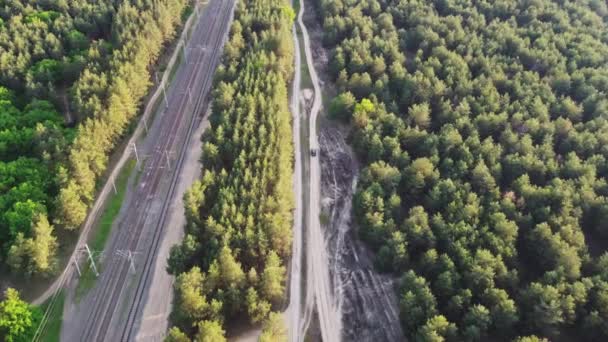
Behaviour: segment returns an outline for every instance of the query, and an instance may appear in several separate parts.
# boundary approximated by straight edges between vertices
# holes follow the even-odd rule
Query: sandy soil
[[[199,124],[188,145],[188,152],[182,168],[182,172],[179,178],[175,196],[176,200],[170,209],[166,228],[154,267],[150,290],[146,296],[143,316],[136,337],[137,341],[161,341],[168,329],[168,320],[172,307],[174,277],[166,272],[166,261],[169,255],[170,249],[174,244],[178,244],[182,240],[184,233],[183,228],[185,224],[184,208],[183,201],[180,200],[185,192],[201,175],[201,166],[199,162],[202,145],[200,137],[209,124],[207,114]]]
[[[356,237],[356,227],[352,217],[352,200],[356,187],[359,168],[354,152],[346,142],[349,128],[332,121],[322,118],[319,126],[320,130],[319,134],[321,169],[321,191],[322,215],[328,218],[328,222],[323,227],[329,258],[329,266],[332,286],[342,320],[341,338],[345,341],[405,341],[401,328],[398,313],[398,301],[394,287],[395,280],[392,276],[378,274],[374,269],[371,253]],[[328,53],[322,46],[322,31],[312,4],[304,20],[310,30],[315,68],[322,79],[323,91],[330,94],[334,93],[330,80],[322,78],[327,74]]]

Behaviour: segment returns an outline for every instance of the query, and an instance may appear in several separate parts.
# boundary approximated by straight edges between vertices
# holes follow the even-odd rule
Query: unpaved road
[[[292,124],[294,147],[294,156],[295,162],[293,180],[293,186],[295,201],[293,232],[292,255],[290,268],[289,305],[286,311],[286,317],[289,334],[289,341],[294,342],[300,342],[301,298],[302,290],[301,286],[302,258],[302,249],[303,245],[302,236],[303,211],[302,204],[303,197],[302,196],[302,161],[300,127],[301,116],[300,113],[300,96],[301,70],[301,59],[298,39],[297,36],[295,23],[292,32],[295,49],[294,53],[295,63],[294,79],[292,86],[291,110],[292,112]]]
[[[349,128],[321,116],[319,128],[319,141],[321,169],[321,211],[327,219],[323,226],[330,276],[334,299],[341,319],[340,338],[344,341],[406,341],[400,325],[398,300],[395,290],[395,280],[393,276],[380,274],[375,270],[372,255],[365,245],[356,237],[356,227],[352,217],[352,201],[356,186],[359,169],[354,152],[346,142]],[[331,81],[322,76],[327,75],[328,53],[321,44],[323,32],[321,23],[318,21],[315,8],[311,6],[305,13],[303,20],[310,32],[312,58],[307,58],[314,62],[314,67],[308,67],[320,75],[321,90],[331,94]]]
[[[335,300],[330,279],[329,266],[325,241],[320,222],[320,192],[321,178],[320,165],[318,152],[314,157],[311,153],[307,153],[310,163],[310,194],[308,206],[308,226],[306,244],[306,294],[304,308],[304,317],[301,323],[299,341],[303,341],[315,308],[319,318],[321,336],[324,342],[337,342],[341,340],[341,330],[342,321],[340,311]],[[298,18],[298,24],[303,35],[306,61],[312,81],[314,90],[314,96],[309,121],[309,145],[312,150],[318,150],[317,119],[322,103],[321,91],[318,78],[313,63],[308,32],[302,18],[305,11],[305,5],[302,0]]]

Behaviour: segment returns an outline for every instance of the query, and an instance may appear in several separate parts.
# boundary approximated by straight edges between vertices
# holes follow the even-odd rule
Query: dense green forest
[[[142,98],[151,85],[148,69],[156,60],[166,42],[173,37],[188,1],[184,0],[68,1],[21,0],[17,1],[0,1],[0,263],[7,264],[16,272],[27,275],[49,275],[56,267],[55,253],[58,245],[55,227],[68,230],[77,229],[83,221],[94,196],[97,181],[106,168],[108,156],[137,112]]]
[[[519,1],[421,0],[316,0],[324,30],[324,44],[330,48],[330,73],[339,93],[329,108],[330,114],[353,124],[352,143],[364,165],[353,206],[361,236],[376,253],[378,268],[398,274],[401,320],[405,333],[414,341],[475,341],[547,338],[558,340],[608,341],[608,163],[608,10],[603,0],[568,1],[528,0]]]
[[[175,286],[176,296],[172,321],[177,326],[170,330],[168,341],[188,341],[190,336],[199,341],[222,341],[230,320],[236,317],[246,317],[253,323],[264,322],[266,328],[263,336],[266,342],[286,339],[280,316],[270,313],[284,303],[286,275],[285,260],[291,253],[293,195],[292,190],[292,167],[293,151],[287,85],[293,74],[293,42],[290,30],[295,16],[287,0],[247,0],[238,2],[228,41],[225,46],[222,62],[216,73],[212,107],[211,126],[203,137],[202,176],[184,196],[187,220],[186,235],[181,245],[173,247],[168,263],[170,272],[177,275]]]

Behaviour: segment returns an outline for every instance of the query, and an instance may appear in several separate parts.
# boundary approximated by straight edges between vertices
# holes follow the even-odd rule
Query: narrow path
[[[302,211],[302,157],[300,139],[300,105],[301,59],[299,45],[296,32],[295,23],[292,32],[294,43],[295,70],[292,91],[291,105],[295,163],[294,167],[293,186],[295,201],[293,232],[292,255],[290,278],[290,286],[289,290],[290,300],[286,316],[290,342],[299,342],[301,337],[299,327],[301,315],[301,293],[302,295],[301,281],[302,241],[302,222],[303,218]]]
[[[364,243],[356,238],[356,223],[352,215],[352,200],[355,193],[359,174],[359,164],[354,152],[347,142],[347,137],[352,131],[352,126],[339,124],[339,122],[327,119],[326,113],[321,113],[318,130],[319,142],[319,154],[321,166],[321,202],[323,215],[327,220],[323,227],[334,299],[337,304],[342,322],[340,338],[345,341],[371,342],[380,341],[406,341],[400,325],[398,310],[398,299],[395,287],[395,276],[378,273],[373,264],[374,256]],[[334,93],[335,86],[327,74],[331,52],[322,47],[323,28],[319,16],[318,9],[310,5],[312,1],[306,0],[308,6],[303,18],[309,32],[315,70],[319,76],[323,96]]]

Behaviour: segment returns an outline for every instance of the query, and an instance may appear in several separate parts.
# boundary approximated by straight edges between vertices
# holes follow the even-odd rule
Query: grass
[[[184,22],[187,20],[194,10],[193,6],[191,5],[187,5],[184,9],[182,13],[181,21]]]
[[[63,311],[65,298],[65,294],[63,290],[58,292],[55,301],[51,310],[49,313],[48,320],[40,338],[40,341],[47,342],[59,342],[60,340],[61,329],[63,317]],[[52,297],[44,303],[40,308],[45,312],[49,306],[52,299]]]
[[[89,242],[89,246],[93,252],[98,252],[103,250],[111,231],[113,225],[116,218],[119,213],[123,203],[127,188],[128,181],[133,170],[136,165],[136,160],[130,159],[123,168],[115,182],[117,192],[112,194],[105,206],[104,210],[99,220],[97,229],[96,229],[92,238]],[[77,301],[93,287],[97,278],[90,266],[91,265],[87,262],[85,267],[83,267],[81,276],[78,282],[75,297]],[[98,271],[101,272],[101,265],[97,263]]]
[[[319,218],[321,225],[326,226],[329,224],[330,219],[328,214],[324,212],[322,212],[319,214]]]
[[[301,59],[301,89],[312,89],[314,88],[313,84],[308,67],[303,39],[303,35],[298,26],[297,31],[298,43],[300,51]]]
[[[134,184],[139,184],[139,181],[141,176],[143,172],[143,165],[145,165],[145,162],[146,158],[145,156],[143,160],[142,158],[142,162],[140,166],[137,170],[136,176]]]
[[[169,72],[169,76],[167,80],[166,88],[168,88],[171,83],[172,83],[177,72],[178,66],[185,61],[184,54],[184,49],[179,47],[179,51],[175,62],[173,66]],[[166,69],[165,72],[167,72]]]
[[[136,159],[130,159],[126,164],[119,174],[118,178],[115,182],[117,192],[111,196],[100,219],[98,228],[90,244],[90,248],[95,251],[103,250],[115,219],[121,208],[126,192],[127,183],[132,171],[136,164]]]
[[[96,282],[97,276],[96,276],[88,263],[88,259],[86,266],[82,269],[82,273],[78,281],[78,284],[75,291],[75,299],[78,303],[82,297],[91,289],[93,288]],[[97,265],[99,271],[100,265]]]
[[[148,135],[148,130],[152,128],[151,127],[157,115],[160,111],[161,106],[166,106],[165,101],[165,99],[163,93],[161,92],[159,97],[157,98],[152,107],[150,116],[148,117],[147,122],[148,129],[144,131],[144,133],[139,136],[138,141],[143,141]],[[143,116],[139,119],[143,121]]]

